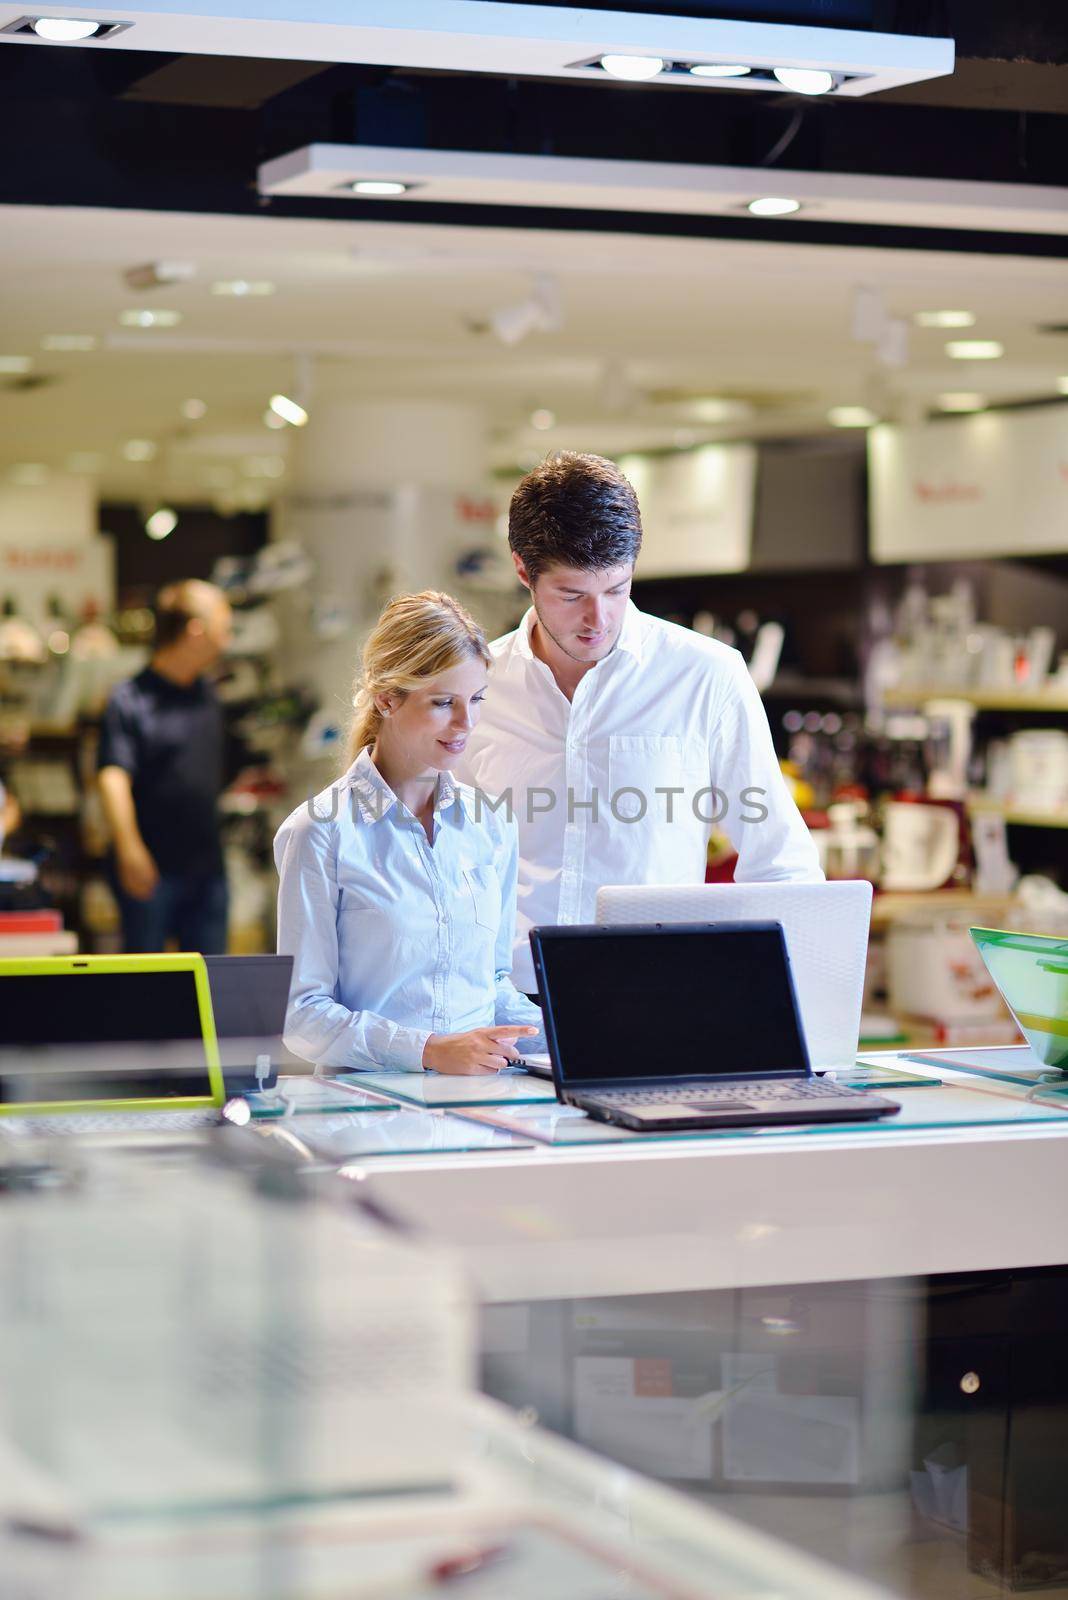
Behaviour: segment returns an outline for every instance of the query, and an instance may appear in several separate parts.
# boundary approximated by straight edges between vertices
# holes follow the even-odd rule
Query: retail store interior
[[[282,817],[336,775],[357,640],[391,594],[432,584],[458,594],[492,637],[514,627],[526,606],[506,546],[507,501],[521,474],[554,449],[580,448],[617,458],[637,486],[647,529],[633,594],[641,607],[743,649],[763,694],[777,747],[829,877],[867,877],[877,886],[864,1041],[1012,1042],[1019,1034],[966,937],[974,921],[1068,933],[1065,833],[1068,801],[1068,565],[1062,507],[1028,509],[971,478],[981,454],[1020,472],[1058,446],[1067,410],[1061,261],[835,247],[503,228],[22,208],[3,255],[5,299],[19,307],[4,359],[2,722],[5,782],[22,815],[6,842],[7,894],[62,913],[57,951],[118,952],[122,935],[104,867],[107,839],[92,782],[94,733],[108,691],[148,659],[155,591],[179,577],[213,578],[236,603],[235,638],[221,683],[231,737],[231,781],[223,797],[235,953],[274,949],[274,873],[269,844]],[[956,360],[950,350],[962,327],[1004,349],[996,360]],[[731,846],[721,835],[710,842],[709,878],[731,879]],[[885,324],[902,343],[901,360],[877,343]],[[930,522],[927,509],[956,502],[957,515]]]
[[[354,5],[134,0],[105,18],[80,1],[61,17],[0,11],[0,129],[18,154],[0,178],[0,1600],[433,1600],[444,1590],[480,1600],[1068,1600],[1068,1228],[1068,187],[1068,36],[1040,0],[760,0],[622,9],[418,0],[371,19]],[[216,828],[229,911],[223,938],[132,942],[131,887],[113,786],[130,686],[154,676],[164,770],[197,766],[166,705],[221,714]],[[613,593],[622,558],[557,561],[573,533],[545,518],[557,557],[527,574],[515,505],[531,482],[576,451],[641,514],[628,623],[565,689],[535,594],[560,567]],[[600,749],[648,784],[678,752],[714,798],[689,878],[645,834],[568,902],[589,830],[536,860],[533,763]],[[492,726],[526,650],[511,747],[528,814],[442,821],[453,788],[441,750],[417,813],[397,714],[433,684]],[[669,655],[716,678],[723,725],[745,704],[774,827],[787,811],[802,868],[751,870],[706,748],[672,721]],[[420,676],[353,680],[393,599],[426,589],[454,597],[470,648]],[[395,1051],[308,1045],[308,995],[346,1029],[382,1023]],[[479,940],[493,994],[481,1021],[442,1027]],[[560,882],[558,915],[513,947],[510,921],[531,885]],[[388,1005],[354,995],[345,961],[365,953],[396,982]],[[780,1080],[839,1113],[761,1115]],[[445,1065],[441,1041],[480,1034],[492,1064]],[[649,1123],[591,1101],[590,1085],[644,1100]],[[388,852],[396,835],[423,870],[420,903]],[[328,867],[297,879],[303,816]],[[353,711],[377,731],[352,747]]]

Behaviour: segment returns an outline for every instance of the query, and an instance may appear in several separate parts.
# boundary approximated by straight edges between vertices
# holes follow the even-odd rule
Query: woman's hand
[[[513,1046],[520,1036],[538,1035],[539,1029],[533,1026],[496,1025],[453,1035],[432,1035],[424,1045],[423,1068],[449,1075],[486,1075],[498,1072],[509,1063],[521,1059]]]

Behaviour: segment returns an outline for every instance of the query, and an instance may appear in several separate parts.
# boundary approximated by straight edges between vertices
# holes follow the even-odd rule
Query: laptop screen
[[[45,974],[5,974],[0,980],[0,1104],[163,1099],[213,1096],[193,970],[147,972],[52,972]]]
[[[570,928],[536,930],[532,940],[555,1064],[563,1082],[572,1084],[611,1080],[768,1073],[806,1075],[809,1067],[781,931],[777,923],[628,929]]]

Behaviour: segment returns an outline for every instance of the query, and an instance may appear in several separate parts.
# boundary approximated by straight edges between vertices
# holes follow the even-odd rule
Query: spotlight
[[[162,260],[146,263],[126,270],[123,274],[124,280],[129,287],[136,289],[150,289],[187,280],[194,276],[196,268],[194,263],[182,260]]]
[[[623,81],[638,82],[650,81],[660,75],[664,70],[666,62],[660,57],[613,54],[608,54],[600,56],[600,66],[610,76]]]
[[[403,195],[415,186],[401,181],[393,180],[355,180],[349,186],[354,194],[370,197],[397,197]]]
[[[945,347],[946,352],[952,359],[967,360],[983,360],[1000,358],[1004,354],[1003,344],[994,340],[957,340],[948,342]]]
[[[145,533],[155,541],[160,541],[168,537],[176,528],[178,521],[178,515],[172,508],[161,506],[146,519],[145,526]]]
[[[821,69],[797,68],[774,68],[774,77],[784,89],[805,95],[822,95],[834,88],[835,79],[831,72]]]
[[[980,411],[985,409],[986,403],[985,397],[980,394],[972,392],[949,392],[938,395],[937,400],[938,406],[941,411],[951,413],[966,413]]]
[[[752,69],[748,66],[739,64],[698,63],[690,66],[689,71],[692,76],[707,79],[728,79],[737,78],[749,75]]]
[[[127,327],[143,328],[170,327],[177,325],[181,320],[181,313],[173,310],[151,310],[131,309],[120,312],[119,323]]]
[[[555,414],[547,408],[538,408],[532,412],[529,420],[532,427],[539,431],[547,431],[555,425],[556,419]]]
[[[89,19],[49,17],[38,17],[31,22],[32,31],[39,37],[50,42],[68,43],[81,41],[97,36],[102,24]]]
[[[780,217],[795,214],[801,209],[801,204],[797,200],[784,197],[762,197],[748,203],[747,208],[750,214],[759,217]]]
[[[271,396],[269,403],[269,410],[283,422],[295,427],[303,427],[308,421],[308,411],[292,399],[283,394],[276,394]]]
[[[867,428],[878,422],[878,417],[866,407],[851,405],[832,407],[827,414],[827,419],[833,426],[841,428]]]
[[[180,409],[182,417],[190,421],[198,421],[203,419],[207,412],[207,404],[200,398],[191,398],[182,402]]]
[[[934,310],[917,312],[913,319],[918,326],[936,328],[961,328],[973,326],[976,320],[975,314],[965,310]]]

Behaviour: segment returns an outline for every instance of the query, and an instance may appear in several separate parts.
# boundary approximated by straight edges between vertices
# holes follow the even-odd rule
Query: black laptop
[[[814,1077],[809,1063],[782,926],[778,923],[664,924],[532,928],[530,936],[558,1100],[584,1109],[591,1117],[641,1131],[783,1123],[857,1121],[893,1115],[898,1103]]]
[[[245,956],[205,955],[217,1037],[227,1093],[231,1094],[275,1086],[294,960],[291,955],[259,954]]]

